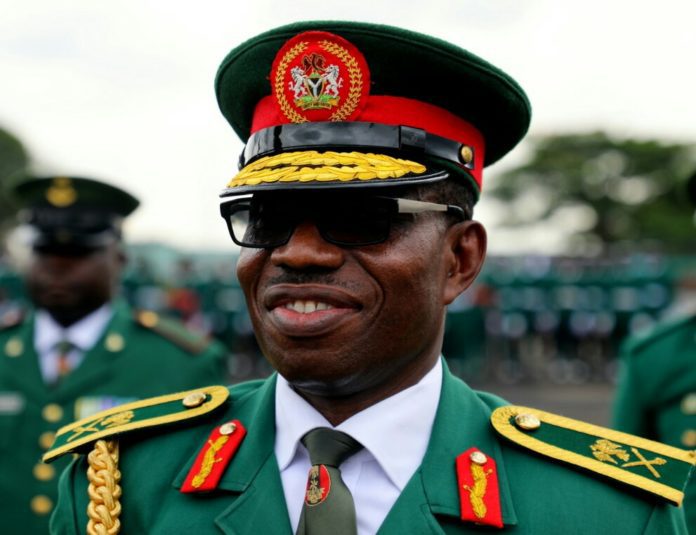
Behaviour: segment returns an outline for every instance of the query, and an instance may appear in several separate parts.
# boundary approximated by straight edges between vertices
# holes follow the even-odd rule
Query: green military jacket
[[[292,535],[274,447],[275,426],[274,403],[275,378],[242,384],[229,388],[209,389],[206,403],[212,404],[209,413],[195,416],[186,406],[192,396],[163,397],[159,406],[134,407],[129,412],[109,413],[62,429],[47,459],[62,453],[89,448],[96,438],[118,437],[121,502],[120,515],[121,533],[159,535],[176,533]],[[505,438],[508,407],[499,398],[475,392],[445,369],[441,398],[427,452],[422,463],[387,516],[379,531],[381,535],[467,533],[491,532],[491,528],[461,518],[460,494],[454,459],[474,447],[496,461],[500,504],[504,532],[519,534],[686,534],[682,511],[645,491],[547,457]],[[72,463],[61,478],[59,503],[50,523],[53,535],[83,534],[88,520],[87,461],[83,455]],[[196,477],[207,478],[225,455],[210,438],[211,431],[238,433],[229,423],[245,428],[246,434],[214,487],[204,492],[181,493],[182,486],[196,485]],[[116,450],[104,449],[106,457],[92,457],[99,476],[93,483],[100,488],[114,480],[105,474]],[[493,418],[504,432],[500,435],[491,424]],[[101,505],[103,511],[118,507]],[[155,425],[147,429],[148,419]],[[91,429],[92,437],[83,435]]]
[[[613,424],[618,429],[683,448],[696,450],[696,314],[663,324],[646,335],[632,339],[623,348],[621,375],[615,400]],[[696,480],[692,479],[686,492],[684,507],[691,532],[696,534]]]
[[[0,517],[2,534],[40,534],[48,532],[48,521],[57,497],[57,482],[59,473],[69,462],[63,458],[54,466],[43,464],[40,458],[51,445],[58,428],[76,419],[121,403],[174,391],[217,383],[224,378],[224,350],[218,343],[211,344],[180,331],[181,326],[160,319],[152,312],[136,314],[123,302],[114,303],[114,315],[98,343],[86,354],[81,364],[55,386],[45,384],[41,376],[37,355],[33,347],[33,314],[29,313],[24,317],[5,318],[0,327]]]

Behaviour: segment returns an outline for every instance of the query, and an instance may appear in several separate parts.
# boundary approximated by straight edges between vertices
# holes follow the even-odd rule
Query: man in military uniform
[[[41,463],[41,455],[50,447],[57,429],[67,423],[121,403],[168,392],[217,383],[223,378],[224,352],[221,347],[183,332],[179,325],[162,320],[153,312],[132,310],[117,298],[117,289],[125,258],[121,241],[121,221],[138,206],[138,201],[125,191],[97,181],[80,178],[57,177],[31,180],[17,186],[16,193],[31,231],[32,256],[24,277],[33,308],[22,314],[13,313],[0,318],[0,513],[3,534],[48,533],[48,520],[57,496],[57,476],[68,460],[53,466]]]
[[[613,424],[617,429],[690,450],[696,450],[696,312],[663,322],[646,333],[627,340],[622,349],[621,362],[621,373],[614,405]],[[690,532],[696,535],[696,481],[693,477],[686,490],[684,508]],[[696,173],[687,182],[687,191],[692,202],[696,206]]]
[[[49,461],[70,452],[85,453],[63,475],[58,506],[52,520],[52,533],[156,533],[333,534],[471,533],[496,528],[520,534],[685,533],[683,516],[677,506],[694,459],[683,450],[527,408],[509,406],[495,396],[475,392],[449,372],[441,356],[446,307],[472,283],[482,265],[487,237],[481,224],[471,220],[472,205],[480,190],[482,167],[499,159],[523,137],[530,119],[530,106],[523,91],[507,74],[450,43],[392,27],[346,22],[309,22],[278,28],[244,43],[228,55],[217,72],[216,93],[223,114],[246,143],[238,173],[222,194],[221,211],[234,241],[242,247],[237,271],[261,349],[277,372],[266,380],[206,389],[139,402],[64,427],[44,459]]]

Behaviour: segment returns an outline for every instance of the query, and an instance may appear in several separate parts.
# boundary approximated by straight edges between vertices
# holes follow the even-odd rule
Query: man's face
[[[445,305],[455,297],[449,284],[452,258],[448,229],[441,214],[419,214],[393,224],[389,238],[384,243],[355,247],[342,247],[325,241],[310,217],[297,226],[287,244],[271,249],[242,248],[237,273],[246,297],[250,314],[260,346],[274,368],[298,389],[310,394],[328,396],[345,396],[407,382],[433,365],[440,351]],[[325,207],[341,201],[341,194],[333,194],[317,199]],[[459,225],[474,225],[483,232],[478,224],[467,222]]]
[[[45,309],[62,325],[70,325],[98,308],[113,297],[124,262],[124,257],[117,243],[97,250],[79,253],[35,252],[25,278],[26,285],[32,302],[39,308]]]

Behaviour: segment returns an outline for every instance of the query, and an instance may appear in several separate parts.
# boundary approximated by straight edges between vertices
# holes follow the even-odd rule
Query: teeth
[[[296,300],[296,301],[285,304],[285,308],[292,310],[299,313],[311,313],[317,311],[328,310],[333,308],[332,306],[326,303],[313,301],[306,301]]]

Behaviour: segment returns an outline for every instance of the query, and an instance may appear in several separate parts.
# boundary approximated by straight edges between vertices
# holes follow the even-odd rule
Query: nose
[[[271,261],[278,266],[283,266],[293,269],[302,269],[311,268],[338,269],[343,263],[345,259],[345,253],[342,248],[324,240],[315,224],[309,220],[298,224],[287,243],[274,249],[271,254]]]

